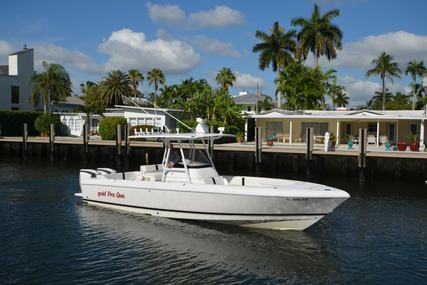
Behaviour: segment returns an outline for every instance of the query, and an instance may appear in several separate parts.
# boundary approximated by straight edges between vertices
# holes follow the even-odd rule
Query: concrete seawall
[[[263,149],[261,165],[256,165],[252,148],[240,148],[216,145],[213,157],[215,164],[220,172],[230,174],[255,174],[272,177],[280,177],[284,175],[295,174],[301,176],[320,176],[324,175],[358,177],[360,173],[357,161],[357,153],[334,153],[314,152],[312,161],[306,161],[304,151]],[[84,155],[83,146],[79,142],[73,143],[62,141],[55,141],[53,157],[49,151],[49,144],[45,141],[29,141],[26,159],[47,159],[81,161],[82,165],[109,165],[123,170],[128,169],[138,169],[139,165],[146,164],[146,157],[149,163],[160,163],[163,155],[162,143],[148,143],[132,142],[127,156],[124,150],[122,156],[117,157],[114,142],[91,142],[88,147],[88,154]],[[363,172],[367,179],[380,178],[402,180],[423,181],[427,180],[427,160],[423,154],[419,154],[419,157],[410,154],[406,156],[374,155],[367,153],[367,167]],[[1,139],[0,144],[0,156],[8,156],[23,157],[23,146],[21,141]]]

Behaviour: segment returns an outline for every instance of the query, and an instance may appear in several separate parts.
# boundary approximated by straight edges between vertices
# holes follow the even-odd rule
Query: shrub
[[[140,131],[141,128],[144,132],[147,130],[150,132],[157,127],[150,125],[138,125],[136,126],[132,126],[129,130],[129,135],[135,135],[135,128],[138,131]]]
[[[21,136],[23,131],[23,124],[26,123],[28,124],[28,135],[32,136],[40,134],[34,127],[34,123],[36,119],[42,113],[36,112],[10,111],[0,111],[0,115],[1,133],[2,136]]]
[[[103,140],[115,140],[116,138],[116,125],[120,124],[121,125],[125,125],[127,124],[127,120],[125,118],[121,117],[106,117],[101,120],[99,126],[99,131],[100,135]]]
[[[34,125],[35,129],[41,134],[48,134],[50,131],[50,124],[54,124],[56,133],[59,133],[60,130],[62,125],[60,119],[59,115],[55,114],[42,114],[35,120]]]

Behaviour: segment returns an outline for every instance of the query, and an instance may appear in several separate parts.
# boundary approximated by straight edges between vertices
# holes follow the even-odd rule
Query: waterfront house
[[[34,73],[34,50],[25,46],[23,49],[8,56],[8,65],[0,65],[0,110],[13,110],[34,111],[34,106],[30,103],[30,99],[32,92],[32,86],[30,82],[31,78]]]
[[[81,136],[83,132],[83,126],[87,121],[87,114],[80,112],[57,112],[63,125],[67,128],[67,134],[74,136]],[[96,114],[91,114],[89,122],[89,134],[98,134],[99,123],[102,117]]]
[[[127,119],[128,123],[131,127],[139,125],[147,125],[154,126],[158,128],[163,128],[165,127],[171,131],[175,132],[178,127],[177,122],[164,112],[166,112],[177,118],[181,118],[183,110],[176,109],[158,108],[140,107],[120,105],[117,105],[113,108],[107,109],[103,116],[107,117],[116,116],[123,117]]]
[[[307,110],[301,111],[292,111],[277,109],[248,116],[248,125],[255,125],[262,128],[262,136],[263,140],[271,139],[281,143],[293,144],[296,143],[304,143],[306,128],[311,127],[314,129],[315,143],[322,143],[326,132],[333,133],[336,137],[337,144],[345,144],[349,139],[357,141],[360,127],[368,129],[368,143],[377,146],[386,143],[395,144],[398,142],[404,142],[408,143],[414,138],[422,144],[425,140],[424,122],[427,118],[425,110],[403,110],[391,111],[357,110],[350,110],[344,109],[333,111]],[[251,140],[250,135],[247,140]]]

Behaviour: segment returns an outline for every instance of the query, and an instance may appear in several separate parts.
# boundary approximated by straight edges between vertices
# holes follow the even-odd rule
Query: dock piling
[[[25,160],[27,156],[28,144],[27,146],[28,132],[28,125],[29,124],[25,123],[23,125],[23,139],[22,143],[23,157]]]
[[[50,124],[49,137],[49,155],[51,160],[55,159],[54,158],[54,150],[55,132],[55,126],[54,124]]]
[[[122,150],[121,151],[122,143],[122,129],[120,124],[117,124],[116,127],[116,154],[117,156],[121,156]]]
[[[313,157],[312,158],[313,154],[313,128],[306,128],[306,160],[311,161]]]
[[[262,161],[262,131],[261,127],[256,127],[255,130],[255,162],[256,164],[260,164]]]
[[[83,159],[86,163],[87,160],[88,152],[89,132],[88,124],[86,123],[84,124],[83,125]]]
[[[305,157],[306,161],[306,177],[307,179],[311,179],[312,173],[312,167],[313,151],[314,133],[313,128],[306,128],[306,153]]]
[[[358,161],[359,177],[359,181],[363,183],[365,180],[366,159],[367,145],[367,129],[361,129],[363,128],[359,129],[359,150]]]

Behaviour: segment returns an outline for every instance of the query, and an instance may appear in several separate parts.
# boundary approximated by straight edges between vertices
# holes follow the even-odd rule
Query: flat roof
[[[283,119],[287,118],[304,119],[330,119],[353,120],[422,120],[427,119],[427,117],[424,110],[388,110],[384,111],[370,110],[356,110],[336,111],[314,110],[293,111],[278,109],[272,109],[274,110],[267,111],[260,114],[249,115],[250,118],[263,119]]]
[[[156,111],[164,111],[168,112],[172,111],[179,112],[184,112],[184,110],[177,109],[161,108],[142,107],[135,106],[119,105],[115,105],[114,108],[108,108],[108,110],[113,110],[118,108],[123,109],[145,110]]]

